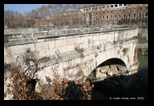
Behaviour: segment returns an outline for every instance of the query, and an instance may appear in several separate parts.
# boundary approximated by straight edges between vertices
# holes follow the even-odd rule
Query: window
[[[116,19],[116,14],[115,17]]]
[[[139,18],[141,18],[141,13],[139,13]]]
[[[92,19],[92,15],[93,14],[89,13],[89,19]]]
[[[119,4],[119,6],[122,6],[122,4]]]
[[[108,16],[107,14],[107,18],[108,20]]]
[[[98,24],[98,21],[96,19],[96,24]]]
[[[134,13],[134,19],[136,17],[136,13]]]
[[[117,4],[114,6],[117,7]]]
[[[146,16],[148,16],[148,12],[147,11]]]
[[[124,6],[127,6],[127,4],[124,4]]]
[[[96,16],[96,20],[98,20],[98,16]]]
[[[130,18],[130,13],[129,16]]]
[[[140,10],[142,10],[142,7],[140,7]]]
[[[112,16],[111,14],[111,18],[112,20]]]
[[[92,25],[92,21],[90,21],[89,25]]]
[[[119,15],[119,18],[121,18],[121,15]]]
[[[124,13],[124,19],[126,15]]]
[[[113,7],[113,5],[110,6]]]
[[[106,7],[107,8],[109,8],[108,4]]]

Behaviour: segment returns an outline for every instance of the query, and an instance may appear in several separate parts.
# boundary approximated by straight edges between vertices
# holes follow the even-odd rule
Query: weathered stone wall
[[[147,45],[148,41],[148,27],[144,27],[139,29],[138,38],[138,42],[139,44],[143,44],[146,43]]]
[[[89,75],[98,65],[107,60],[111,58],[118,58],[122,60],[127,65],[127,69],[130,71],[136,69],[137,69],[137,61],[136,54],[135,50],[137,41],[138,29],[136,28],[132,29],[128,28],[124,28],[122,29],[110,30],[90,33],[78,34],[74,34],[65,36],[61,35],[49,37],[45,36],[40,37],[37,37],[35,42],[30,42],[28,43],[24,42],[20,42],[17,44],[11,44],[11,41],[6,44],[5,43],[4,52],[4,63],[7,64],[21,65],[23,67],[23,71],[27,70],[28,66],[32,66],[34,71],[32,71],[28,70],[31,77],[31,74],[35,73],[34,79],[36,76],[40,79],[41,79],[45,82],[47,82],[47,77],[51,78],[52,80],[53,76],[53,70],[57,73],[62,77],[65,77],[71,80],[81,78],[79,70],[83,70],[83,71],[85,75]]]

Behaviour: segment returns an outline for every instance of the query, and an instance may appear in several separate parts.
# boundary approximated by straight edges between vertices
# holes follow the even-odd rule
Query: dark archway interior
[[[108,65],[109,65],[110,68],[112,64],[113,65],[118,65],[125,66],[127,68],[126,64],[120,59],[118,58],[112,58],[110,59],[109,59],[103,62],[96,67],[89,75],[92,79],[95,79],[96,75],[96,68],[101,67]],[[87,77],[86,81],[90,81],[89,77],[88,79]]]
[[[148,99],[148,89],[147,82],[142,80],[141,79],[138,75],[136,72],[136,74],[128,75],[129,76],[125,75],[113,76],[107,77],[103,80],[98,81],[98,82],[93,81],[96,77],[96,68],[100,67],[104,67],[107,65],[109,65],[110,68],[110,65],[121,65],[126,67],[126,65],[121,59],[115,58],[111,58],[113,59],[109,59],[103,62],[94,69],[89,76],[90,76],[90,79],[87,78],[86,81],[88,81],[95,86],[94,87],[92,90],[92,100],[109,100],[115,97],[120,98],[120,99],[124,97],[129,99],[133,97],[133,98],[138,99],[135,97],[143,97],[139,99]]]
[[[116,64],[121,65],[127,67],[126,65],[121,59],[117,58],[113,58],[109,59],[103,62],[94,69],[89,75],[90,76],[91,76],[95,77],[96,73],[96,68],[101,67],[108,65],[109,65],[109,67],[112,65],[118,65]],[[88,77],[86,80],[88,81]]]
[[[126,65],[121,59],[116,58],[113,58],[109,59],[105,61],[96,67],[96,68],[99,67],[107,65],[111,65],[118,64],[123,66],[127,66]]]

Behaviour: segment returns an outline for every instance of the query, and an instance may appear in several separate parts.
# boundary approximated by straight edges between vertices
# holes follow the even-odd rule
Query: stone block
[[[68,66],[68,61],[64,61],[66,62],[63,62],[63,68],[66,69],[69,65]]]
[[[72,51],[76,50],[75,49],[74,45],[73,44],[71,45],[66,46],[66,48],[67,52]]]
[[[93,35],[91,33],[88,38],[87,36],[87,38],[91,41],[93,40]]]
[[[87,37],[83,37],[85,38],[82,40],[82,47],[84,48],[88,48],[88,41]]]
[[[115,35],[111,34],[109,35],[108,36],[108,40],[106,41],[113,42],[114,38],[114,36]]]
[[[58,47],[66,46],[66,39],[55,39],[55,45],[56,49]]]
[[[78,40],[73,38],[70,38],[66,39],[66,46],[73,45],[74,45],[74,43],[78,42],[76,41]]]
[[[7,47],[4,47],[4,56],[7,55],[6,50]]]
[[[97,41],[98,39],[99,41],[99,34],[97,34],[95,35],[93,40]]]
[[[53,49],[55,45],[55,41],[53,39],[52,41],[48,41],[49,49]]]
[[[35,49],[40,51],[41,50],[47,50],[48,48],[48,42],[39,42],[35,43]]]
[[[60,47],[55,48],[60,52],[58,53],[61,53],[67,52],[67,47],[66,46],[62,46]]]
[[[47,50],[43,50],[38,52],[40,53],[37,55],[40,55],[36,57],[41,58],[51,56],[50,52]]]
[[[99,44],[99,40],[95,40],[94,42],[94,46],[100,45]]]
[[[74,63],[79,64],[81,62],[81,58],[77,58],[73,60],[76,62]]]
[[[34,51],[35,50],[34,45],[35,44],[25,44],[27,45],[23,45],[11,46],[6,49],[7,51],[8,53],[8,50],[7,49],[10,48],[10,53],[11,51],[12,55],[17,55],[23,53],[24,53],[28,50],[26,49],[30,49],[30,51]]]
[[[81,60],[84,62],[86,62],[91,59],[89,55],[88,55],[84,56],[85,57]]]
[[[68,63],[69,68],[70,67],[73,66],[72,61],[73,60],[69,60]]]

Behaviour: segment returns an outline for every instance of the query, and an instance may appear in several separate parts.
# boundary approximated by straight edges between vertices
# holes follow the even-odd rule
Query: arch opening
[[[137,95],[137,96],[141,96],[146,98],[146,99],[148,98],[147,93],[147,88],[145,87],[146,83],[143,84],[143,80],[141,81],[138,75],[139,74],[134,74],[128,75],[130,74],[125,74],[125,72],[128,73],[128,71],[126,70],[125,71],[121,73],[120,70],[117,72],[120,72],[116,74],[112,76],[111,77],[110,73],[103,73],[103,69],[104,71],[106,66],[106,71],[108,68],[109,72],[116,71],[114,70],[109,70],[112,69],[112,66],[117,65],[118,65],[126,69],[126,64],[120,59],[116,58],[111,58],[113,59],[109,59],[103,62],[94,69],[89,76],[92,77],[92,74],[94,79],[90,79],[90,83],[94,85],[94,87],[92,93],[94,95],[93,98],[97,100],[98,100],[98,98],[94,96],[100,94],[99,99],[109,100],[108,99],[113,96],[120,97],[133,97]],[[139,85],[143,87],[137,88]],[[100,76],[100,78],[97,77]],[[102,77],[105,76],[104,78]],[[144,90],[144,94],[143,92]],[[122,74],[119,74],[120,73]]]
[[[127,72],[127,67],[123,60],[122,60],[118,58],[113,58],[109,59],[103,62],[96,67],[90,74],[86,80],[91,82],[95,82],[102,81],[107,78],[116,76],[127,75],[128,71]]]
[[[120,60],[122,59],[117,58],[113,58],[109,59],[103,62],[95,68],[104,66],[109,65],[113,65],[118,64],[126,67],[126,63],[125,65],[124,61]]]

